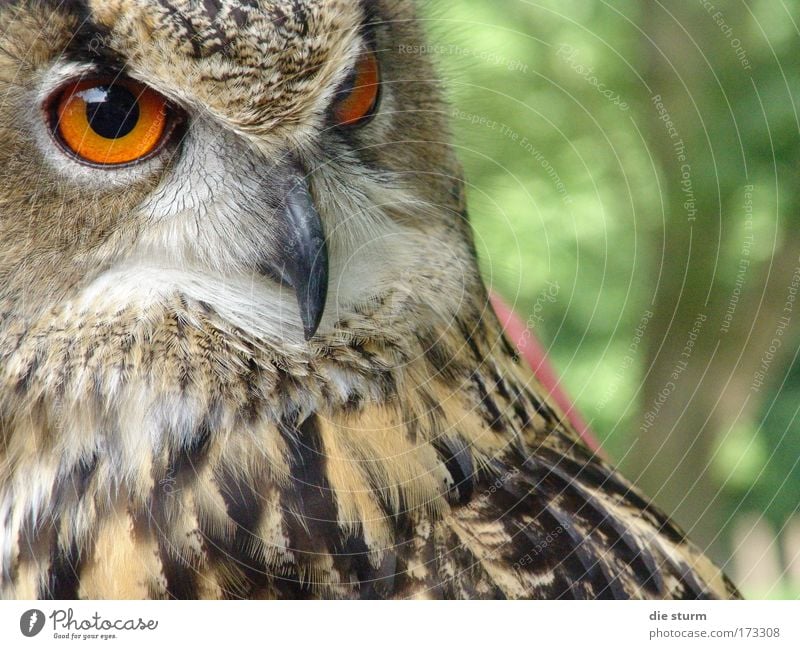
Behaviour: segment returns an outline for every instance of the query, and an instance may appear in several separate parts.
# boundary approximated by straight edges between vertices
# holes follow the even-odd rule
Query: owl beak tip
[[[326,239],[321,219],[314,205],[306,181],[302,179],[296,182],[287,195],[286,202],[288,226],[292,233],[293,242],[287,250],[287,264],[290,269],[290,282],[296,293],[306,341],[310,341],[318,331],[327,303],[329,272],[329,263]]]
[[[314,204],[305,178],[299,175],[293,179],[285,198],[283,212],[277,227],[277,256],[262,264],[261,271],[293,289],[296,295],[306,342],[316,335],[323,317],[327,301],[329,277],[329,263],[327,245],[321,218]]]
[[[310,341],[317,334],[324,312],[327,299],[327,285],[328,281],[327,262],[325,269],[321,267],[312,271],[309,282],[297,291],[297,296],[306,342]]]

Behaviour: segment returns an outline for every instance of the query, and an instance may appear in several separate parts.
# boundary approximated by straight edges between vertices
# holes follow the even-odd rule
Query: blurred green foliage
[[[798,181],[800,177],[800,2],[766,0],[699,2],[680,1],[588,0],[442,0],[426,4],[432,54],[447,79],[454,133],[470,186],[470,210],[486,282],[512,304],[546,344],[568,388],[609,453],[643,479],[643,486],[678,517],[723,564],[736,549],[735,520],[747,512],[766,516],[778,540],[800,505],[800,365],[798,361],[800,308],[785,310],[794,271],[800,262]],[[676,435],[672,449],[659,454],[661,440],[647,439],[642,419],[676,364],[677,352],[700,311],[708,316],[691,369],[659,415],[659,435]],[[681,487],[698,471],[679,457],[702,453],[698,465],[714,494],[686,496]],[[674,462],[677,481],[668,485],[646,480],[654,458]],[[761,390],[753,389],[753,378],[778,332],[782,345],[767,369]],[[660,96],[679,136],[671,138],[653,97]],[[680,512],[686,499],[712,501],[698,512]],[[789,581],[773,589],[772,596],[798,595]],[[685,147],[689,173],[679,158],[679,140]],[[700,520],[713,517],[712,531],[703,531]],[[543,299],[556,284],[557,300]]]

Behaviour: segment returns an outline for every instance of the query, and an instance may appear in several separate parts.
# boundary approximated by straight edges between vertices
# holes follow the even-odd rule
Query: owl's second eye
[[[67,152],[87,164],[109,166],[130,164],[148,158],[157,151],[168,136],[171,129],[171,110],[168,100],[150,88],[128,79],[106,81],[94,79],[78,81],[63,88],[51,102],[54,134],[57,140]]]
[[[359,59],[353,71],[342,89],[338,93],[333,109],[334,116],[336,123],[339,127],[351,127],[365,124],[376,112],[380,97],[380,69],[377,57],[374,52],[365,52]]]

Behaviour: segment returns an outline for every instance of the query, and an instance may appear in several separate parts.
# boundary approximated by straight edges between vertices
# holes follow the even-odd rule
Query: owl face
[[[175,292],[213,307],[232,322],[264,338],[302,345],[314,336],[327,336],[359,306],[399,292],[423,301],[427,292],[439,309],[455,311],[475,273],[470,237],[464,221],[459,167],[450,150],[443,107],[431,65],[416,54],[422,39],[409,1],[357,2],[353,0],[222,0],[200,3],[188,0],[77,0],[71,3],[22,0],[1,5],[0,74],[0,158],[4,187],[0,195],[0,304],[27,317],[65,307],[77,313],[142,311]]]

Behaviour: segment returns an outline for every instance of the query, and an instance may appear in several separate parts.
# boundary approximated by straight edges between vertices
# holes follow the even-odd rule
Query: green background
[[[425,2],[432,55],[446,80],[454,133],[470,186],[470,212],[487,283],[515,307],[545,344],[567,387],[612,458],[730,572],[749,597],[779,598],[800,596],[800,359],[800,303],[791,303],[800,275],[799,203],[800,5],[784,0],[639,2],[586,0],[453,0]]]

